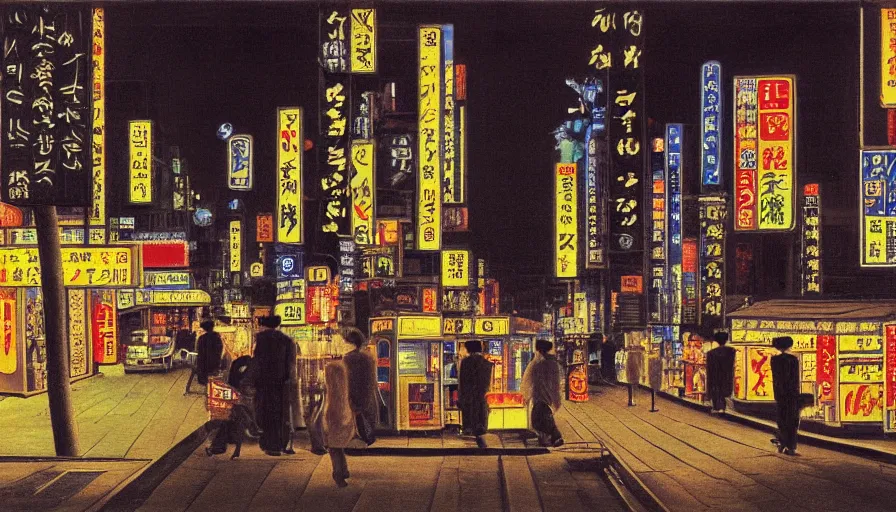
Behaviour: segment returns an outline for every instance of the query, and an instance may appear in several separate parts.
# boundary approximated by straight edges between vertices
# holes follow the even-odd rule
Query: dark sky
[[[455,23],[456,60],[468,64],[470,208],[475,248],[499,268],[549,272],[552,253],[552,129],[562,121],[575,96],[564,84],[566,76],[586,76],[589,53],[598,37],[590,24],[595,4],[501,4],[432,5],[380,4],[379,15],[384,39],[379,56],[387,69],[413,73],[414,58],[396,61],[402,55],[413,55],[415,41],[398,39],[415,23]],[[205,4],[111,5],[107,8],[108,80],[152,80],[152,114],[161,123],[171,144],[177,144],[199,177],[197,187],[206,194],[214,187],[224,187],[224,145],[214,137],[216,125],[225,120],[256,138],[256,188],[249,208],[273,209],[274,111],[280,105],[306,106],[306,138],[316,133],[317,76],[316,65],[317,13],[314,4]],[[825,189],[845,191],[845,208],[856,211],[856,121],[858,72],[857,7],[776,4],[737,6],[723,4],[692,6],[649,5],[645,10],[647,112],[660,123],[679,122],[696,124],[698,112],[698,78],[702,61],[720,60],[726,85],[724,173],[731,176],[731,77],[737,74],[786,73],[798,76],[798,173],[802,182],[817,178]],[[317,186],[311,159],[306,158],[306,187]],[[123,98],[109,98],[109,110],[128,101]],[[398,91],[412,102],[416,89]]]

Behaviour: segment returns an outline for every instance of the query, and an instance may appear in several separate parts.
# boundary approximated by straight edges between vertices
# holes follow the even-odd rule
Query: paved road
[[[770,441],[770,434],[664,400],[658,402],[659,413],[649,413],[649,395],[643,391],[639,393],[636,407],[627,407],[627,395],[623,387],[611,388],[602,387],[586,404],[567,404],[562,428],[567,439],[602,439],[672,511],[722,510],[815,511],[828,510],[869,512],[896,509],[896,466],[880,463],[830,450],[801,445],[796,457],[779,455]]]
[[[83,457],[154,459],[164,454],[168,449],[191,433],[208,419],[203,394],[182,395],[190,370],[181,369],[166,373],[124,374],[121,366],[103,367],[102,374],[73,384],[72,396]],[[55,456],[50,420],[47,394],[26,398],[8,397],[0,402],[0,456]],[[194,390],[201,391],[200,387],[194,384]]]

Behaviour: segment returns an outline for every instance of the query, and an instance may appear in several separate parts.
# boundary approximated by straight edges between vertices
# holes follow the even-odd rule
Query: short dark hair
[[[729,336],[727,332],[723,331],[719,331],[713,334],[713,340],[721,345],[725,345],[729,340]]]
[[[281,323],[281,317],[278,315],[273,315],[271,316],[267,316],[259,318],[259,324],[264,327],[272,328],[273,329],[279,327]]]
[[[479,340],[469,340],[465,342],[465,347],[468,353],[477,353],[482,352],[482,342]]]
[[[350,329],[345,336],[345,341],[359,348],[367,344],[367,340],[364,336],[359,330],[355,329]]]
[[[772,346],[777,349],[783,352],[783,351],[792,347],[795,341],[789,336],[784,336],[782,337],[776,337],[772,339]]]
[[[212,332],[214,330],[215,322],[212,320],[205,320],[200,323],[200,327],[206,331],[208,332]]]
[[[535,344],[535,348],[537,352],[542,352],[540,353],[547,354],[553,347],[553,343],[550,341],[542,339],[538,339]]]

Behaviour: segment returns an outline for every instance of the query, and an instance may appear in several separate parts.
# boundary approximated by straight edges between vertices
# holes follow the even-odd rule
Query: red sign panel
[[[896,326],[889,324],[886,328],[886,344],[885,379],[886,406],[888,422],[888,427],[892,429],[893,418],[890,418],[896,409]]]
[[[818,401],[835,401],[835,377],[837,369],[836,354],[836,336],[832,335],[818,335],[816,339],[816,379],[818,386]]]
[[[256,241],[260,243],[267,242],[274,242],[273,229],[273,214],[259,214],[256,218],[257,221],[256,226]]]
[[[91,319],[94,362],[98,364],[117,364],[117,321],[116,306],[113,293],[107,290],[92,292],[92,298]]]
[[[180,268],[189,266],[189,251],[187,242],[177,241],[178,242],[148,243],[143,244],[142,264],[144,268]]]
[[[467,96],[466,79],[466,64],[455,64],[455,99],[458,101],[465,101]]]

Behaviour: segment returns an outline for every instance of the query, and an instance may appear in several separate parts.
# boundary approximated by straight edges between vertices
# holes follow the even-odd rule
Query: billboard
[[[241,240],[242,242],[241,221],[237,220],[231,220],[229,226],[229,246],[230,260],[229,268],[231,272],[240,272],[242,268],[241,266],[242,260],[241,256],[242,254]]]
[[[700,257],[700,277],[701,281],[700,292],[701,301],[700,310],[700,322],[702,327],[706,329],[723,327],[725,308],[725,229],[727,221],[727,209],[726,200],[722,197],[699,197],[699,213],[701,242]]]
[[[682,324],[683,265],[682,226],[682,160],[683,126],[679,124],[666,124],[665,141],[666,158],[665,163],[667,198],[667,220],[668,283],[671,305],[671,324]]]
[[[302,244],[303,219],[302,184],[303,178],[302,153],[304,144],[302,120],[302,109],[298,107],[281,107],[277,109],[278,125],[277,139],[278,143],[277,164],[276,221],[276,241],[280,243]]]
[[[372,74],[377,72],[377,34],[376,9],[371,8],[351,9],[351,33],[350,64],[352,73],[361,74]]]
[[[130,287],[138,286],[140,282],[139,275],[141,270],[137,248],[122,246],[92,246],[88,247],[62,247],[63,282],[65,286],[99,288]],[[34,247],[0,247],[0,287],[41,287],[41,270],[38,249]]]
[[[93,124],[91,138],[92,157],[91,178],[91,205],[88,215],[89,225],[105,228],[106,224],[106,197],[105,116],[105,46],[104,9],[96,6],[93,10],[93,36],[91,56],[93,73],[92,78],[92,104],[93,108],[92,119]]]
[[[251,135],[240,134],[231,136],[227,141],[228,151],[228,188],[232,190],[243,191],[248,191],[252,189],[253,183],[253,139]]]
[[[470,251],[466,250],[443,250],[441,253],[441,285],[444,287],[460,287],[465,288],[470,286],[471,282],[471,267],[472,263]]]
[[[443,93],[442,68],[442,28],[438,26],[419,26],[418,31],[418,77],[419,83],[418,112],[418,143],[417,212],[416,249],[434,251],[441,249],[442,197],[442,180],[441,176],[443,162],[442,147]]]
[[[734,90],[735,196],[734,200],[735,216],[734,226],[736,231],[790,231],[794,225],[796,137],[796,101],[795,76],[776,76],[734,77]]]
[[[352,25],[347,23],[349,15],[344,8],[321,6],[319,13],[319,41],[321,52],[320,61],[326,71],[330,73],[344,73],[348,71],[348,54],[347,35]]]
[[[555,214],[555,277],[562,278],[575,278],[578,273],[578,210],[577,187],[577,163],[556,163],[555,168],[555,186],[554,190]]]
[[[860,213],[861,218],[860,241],[860,264],[864,267],[889,267],[896,266],[896,170],[896,149],[869,149],[860,151],[860,192],[861,196]]]
[[[373,141],[367,140],[354,140],[351,146],[351,160],[352,176],[350,182],[352,209],[352,234],[354,242],[359,245],[373,245],[375,241],[375,228],[376,192],[375,169],[376,153]]]
[[[147,120],[135,120],[129,122],[129,202],[137,204],[150,204],[153,200],[153,184],[152,175],[153,171],[152,150],[152,122]]]
[[[319,163],[323,176],[320,181],[324,204],[323,209],[324,219],[320,229],[325,233],[348,234],[350,228],[348,187],[349,137],[349,114],[350,98],[349,81],[347,75],[325,74],[322,91],[320,118],[320,158]]]
[[[587,222],[585,231],[587,243],[586,256],[586,267],[590,269],[606,268],[608,264],[607,249],[607,213],[606,194],[608,170],[608,147],[606,138],[594,132],[593,125],[586,130],[586,205]],[[593,88],[595,98],[603,94],[602,83],[599,81],[587,87]]]
[[[454,38],[454,25],[443,25],[444,99],[443,144],[444,151],[443,160],[443,204],[455,204],[464,202],[462,195],[460,168],[457,164],[457,111],[455,101]]]
[[[803,189],[801,255],[802,262],[801,269],[801,295],[816,295],[821,293],[821,247],[820,238],[821,234],[820,225],[821,218],[820,211],[820,197],[818,184],[806,184]]]
[[[720,63],[716,61],[710,61],[702,64],[701,77],[701,121],[700,125],[701,143],[701,173],[703,186],[721,186],[721,153],[722,135],[721,130],[723,125],[722,104],[721,69]]]

